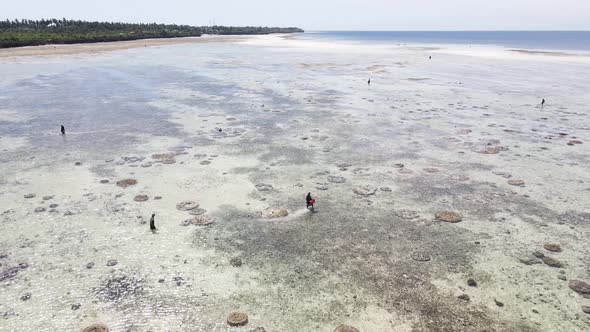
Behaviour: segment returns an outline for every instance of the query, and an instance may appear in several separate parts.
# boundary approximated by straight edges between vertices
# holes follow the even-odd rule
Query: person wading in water
[[[65,128],[62,124],[61,127],[61,134],[64,135],[66,134],[65,129]]]
[[[306,197],[306,203],[308,210],[311,207],[312,212],[314,210],[315,198],[314,200],[311,196],[311,193],[308,193]]]
[[[155,213],[153,213],[150,219],[150,228],[152,231],[156,230],[155,221]]]

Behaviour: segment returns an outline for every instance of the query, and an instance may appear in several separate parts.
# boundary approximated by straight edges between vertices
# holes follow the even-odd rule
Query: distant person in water
[[[432,59],[432,56],[429,56],[429,59]]]
[[[312,211],[314,208],[313,204],[314,206],[315,200],[311,197],[311,193],[308,193],[306,197],[306,203],[308,210],[311,206]]]
[[[64,135],[66,134],[65,129],[65,128],[62,124],[61,127],[61,134]]]
[[[155,213],[153,214],[152,215],[150,219],[150,229],[153,230],[151,231],[156,230],[155,221]]]
[[[369,87],[371,83],[371,79],[369,77],[368,82]]]
[[[543,108],[545,103],[545,99],[543,97],[541,104],[541,108]]]

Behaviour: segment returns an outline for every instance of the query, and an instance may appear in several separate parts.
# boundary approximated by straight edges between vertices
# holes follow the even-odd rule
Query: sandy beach
[[[97,322],[107,325],[111,332],[156,331],[332,332],[343,323],[364,332],[401,331],[588,331],[590,327],[590,173],[590,62],[589,57],[471,46],[360,44],[276,36],[210,37],[25,48],[0,51],[0,246],[0,331],[79,331]],[[234,328],[226,322],[233,311],[249,315],[247,325]],[[306,210],[305,197],[309,191],[316,200],[315,211]],[[153,213],[157,232],[148,227]]]
[[[170,38],[148,39],[125,41],[94,43],[70,44],[36,46],[12,48],[0,49],[0,58],[10,58],[30,56],[49,56],[64,55],[87,54],[95,54],[101,52],[105,52],[135,48],[172,45],[179,44],[211,43],[224,42],[235,42],[249,38],[246,36],[204,35],[200,37]]]

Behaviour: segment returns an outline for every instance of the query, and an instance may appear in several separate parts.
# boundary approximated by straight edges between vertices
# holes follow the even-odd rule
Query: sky
[[[590,0],[293,0],[287,1],[271,0],[85,0],[0,0],[0,19],[28,18],[32,19],[60,17],[85,20],[132,22],[151,22],[196,25],[208,25],[214,22],[219,25],[295,26],[310,30],[586,30],[590,30]]]

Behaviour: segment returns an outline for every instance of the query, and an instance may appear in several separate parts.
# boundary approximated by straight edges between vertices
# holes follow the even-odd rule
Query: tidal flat
[[[309,331],[332,332],[342,323],[363,331],[588,331],[590,323],[590,56],[516,52],[499,48],[452,45],[378,45],[264,36],[217,43],[169,44],[92,54],[1,57],[0,63],[0,331],[78,331],[99,322],[113,331]],[[228,326],[227,318],[233,311],[248,314],[246,326]],[[313,212],[306,209],[305,196],[309,191],[317,201]],[[150,231],[149,222],[153,213],[157,231]]]

